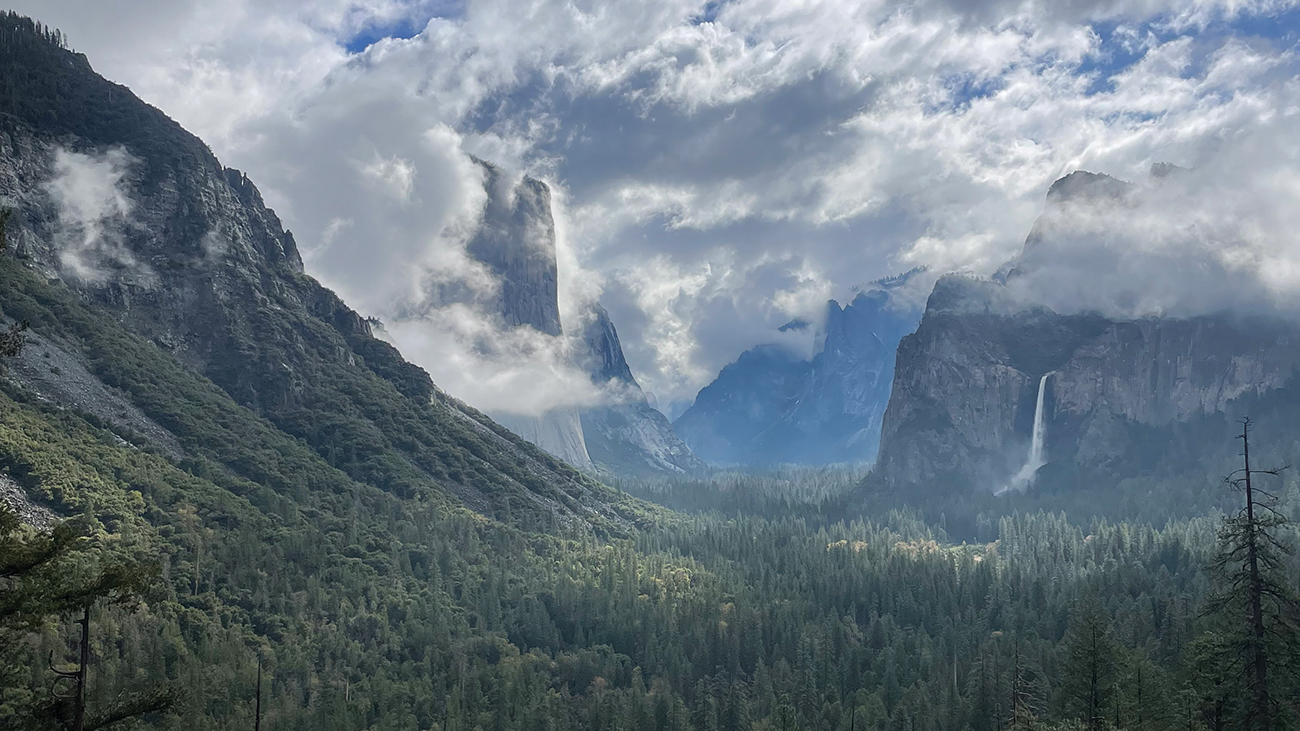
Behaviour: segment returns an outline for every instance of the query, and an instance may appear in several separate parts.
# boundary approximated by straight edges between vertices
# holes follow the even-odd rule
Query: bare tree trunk
[[[1263,613],[1263,581],[1259,568],[1259,550],[1256,519],[1254,510],[1255,502],[1251,476],[1248,435],[1250,426],[1248,421],[1243,424],[1244,485],[1246,494],[1247,532],[1246,538],[1250,579],[1249,605],[1253,644],[1252,650],[1253,676],[1253,697],[1251,713],[1255,728],[1259,731],[1270,731],[1270,702],[1267,683],[1267,657],[1265,636],[1266,632]]]

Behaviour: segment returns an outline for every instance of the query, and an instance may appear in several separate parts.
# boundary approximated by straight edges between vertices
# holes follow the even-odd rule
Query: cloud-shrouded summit
[[[610,310],[637,381],[663,404],[688,401],[741,351],[783,337],[781,324],[821,317],[828,297],[847,301],[856,285],[916,266],[990,274],[1018,255],[1052,181],[1079,168],[1139,184],[1141,202],[1091,219],[1073,229],[1086,246],[1056,238],[1054,252],[1026,252],[1023,285],[1054,305],[1143,315],[1239,305],[1294,307],[1300,287],[1300,247],[1294,239],[1299,143],[1293,133],[1300,103],[1296,48],[1300,11],[1288,2],[1027,2],[801,3],[755,0],[724,2],[402,2],[395,0],[229,3],[39,1],[13,4],[57,27],[108,76],[127,85],[210,142],[221,159],[254,177],[302,246],[306,268],[361,310],[390,322],[428,297],[430,280],[495,286],[465,252],[485,204],[482,158],[515,175],[544,179],[553,194],[560,315],[576,321],[595,299]],[[430,329],[400,323],[391,328],[402,347],[449,389],[474,401],[534,399],[536,410],[572,399],[574,375],[549,345],[506,339],[484,351],[481,320],[469,313]],[[1150,185],[1147,170],[1164,161],[1193,171]],[[1160,273],[1137,297],[1126,273],[1136,266]],[[528,369],[484,354],[513,349],[532,353]]]

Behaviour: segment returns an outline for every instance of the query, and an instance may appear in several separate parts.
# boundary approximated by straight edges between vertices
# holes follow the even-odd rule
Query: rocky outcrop
[[[882,419],[893,379],[894,355],[899,339],[914,328],[918,314],[891,301],[890,291],[907,283],[907,276],[877,282],[844,307],[832,300],[828,304],[818,351],[809,361],[775,345],[763,345],[745,352],[698,395],[694,403],[673,425],[697,454],[715,463],[742,464],[868,462],[875,459]]]
[[[550,191],[544,182],[526,176],[514,182],[498,167],[475,158],[484,173],[484,185],[488,195],[479,227],[465,248],[469,255],[488,267],[501,289],[492,307],[508,327],[529,326],[545,334],[558,336],[562,333],[559,313],[555,229],[550,202]]]
[[[557,339],[563,335],[558,303],[558,276],[554,222],[550,204],[550,190],[545,183],[529,176],[513,179],[504,170],[484,160],[472,158],[482,171],[486,196],[480,220],[466,247],[466,253],[486,268],[494,286],[491,292],[476,291],[460,283],[433,282],[421,316],[436,317],[435,308],[453,303],[469,304],[491,319],[497,329],[529,328]],[[592,469],[577,408],[559,407],[539,414],[492,411],[492,418],[529,442],[582,471]],[[491,349],[491,343],[482,343],[482,348]]]
[[[573,466],[615,476],[628,475],[638,476],[695,474],[705,466],[675,434],[666,418],[647,402],[624,357],[616,331],[606,311],[596,303],[585,316],[586,327],[575,343],[574,365],[591,376],[592,388],[606,405],[594,408],[559,407],[538,415],[497,412],[492,416],[517,434]],[[564,335],[558,305],[556,242],[548,186],[528,176],[513,182],[500,168],[476,159],[483,170],[487,197],[481,224],[467,245],[467,253],[488,268],[499,285],[499,293],[484,308],[500,318],[502,328],[529,327],[556,338]]]
[[[453,499],[488,515],[565,524],[615,520],[620,497],[516,438],[480,413],[439,391],[422,369],[404,361],[393,346],[374,338],[368,322],[304,272],[296,243],[244,173],[224,168],[202,142],[126,90],[95,75],[85,58],[35,37],[0,47],[0,203],[16,212],[7,226],[14,257],[58,287],[72,288],[80,299],[200,375],[234,401],[313,450],[342,479],[361,481],[406,497],[419,494]],[[138,433],[168,455],[198,447],[208,459],[223,459],[223,445],[189,442],[181,435],[205,415],[190,413],[191,404],[142,400],[131,382],[99,383],[101,362],[77,371],[70,358],[66,382],[40,363],[19,362],[12,375],[51,401],[102,416],[107,423]],[[547,228],[535,214],[547,202],[539,185],[526,184],[511,208],[512,222]],[[104,344],[56,343],[65,326],[56,321],[32,324],[35,334],[70,352],[80,346],[104,356]],[[551,312],[527,313],[528,323],[550,328],[558,316]],[[537,258],[500,259],[502,266],[535,271]],[[264,467],[235,461],[223,464],[237,475],[251,475]],[[141,361],[128,349],[111,352],[121,363]],[[491,251],[490,235],[480,247]]]
[[[1062,205],[1132,206],[1133,187],[1106,176],[1076,173],[1052,185],[1047,209],[1027,240],[1024,253],[994,281],[948,276],[936,283],[918,330],[900,342],[893,390],[884,420],[880,456],[872,479],[899,490],[943,491],[1004,489],[1027,462],[1040,381],[1047,376],[1043,391],[1046,432],[1043,456],[1049,469],[1104,481],[1137,475],[1179,439],[1182,452],[1197,452],[1189,426],[1231,411],[1235,402],[1252,400],[1288,384],[1300,362],[1300,328],[1282,319],[1222,313],[1183,318],[1157,317],[1121,320],[1090,313],[1059,313],[1012,297],[1017,277],[1026,276],[1047,252],[1041,246],[1060,231]],[[1232,436],[1217,430],[1212,438],[1221,442]]]
[[[580,360],[594,383],[604,394],[609,405],[581,410],[581,422],[588,453],[594,462],[613,474],[643,477],[671,475],[692,475],[701,473],[706,466],[677,435],[665,416],[650,404],[626,362],[617,333],[604,308],[596,303],[582,338],[584,352]]]

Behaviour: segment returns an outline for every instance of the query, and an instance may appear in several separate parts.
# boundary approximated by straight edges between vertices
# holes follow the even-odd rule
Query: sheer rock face
[[[586,409],[581,412],[581,421],[589,455],[595,463],[617,475],[647,476],[662,475],[694,475],[702,472],[706,466],[677,435],[665,416],[651,405],[634,377],[625,359],[617,333],[604,308],[596,304],[583,336],[584,366],[595,384],[604,390],[612,403],[608,406]]]
[[[1046,453],[1048,468],[1118,478],[1133,475],[1144,452],[1156,452],[1202,417],[1226,413],[1234,400],[1252,398],[1287,384],[1300,361],[1300,329],[1282,320],[1224,314],[1186,318],[1108,319],[1097,314],[1060,314],[1042,307],[1028,307],[1013,301],[1002,283],[949,276],[937,282],[918,330],[900,343],[892,395],[884,419],[879,460],[873,477],[894,488],[935,492],[1001,489],[1024,464],[1029,447],[1039,379],[1048,373],[1045,403],[1047,418]],[[1123,205],[1130,186],[1102,175],[1084,179],[1078,172],[1055,184],[1044,219],[1050,219],[1052,205],[1084,196],[1092,203]],[[1026,258],[1052,223],[1039,221],[1026,244]],[[1006,268],[1007,279],[1019,276],[1021,264]]]
[[[1062,366],[1086,342],[1100,335],[1108,323],[1092,316],[1063,317],[1043,308],[1006,314],[998,301],[1001,284],[946,276],[937,283],[917,332],[902,339],[899,346],[893,388],[884,418],[876,476],[894,484],[983,486],[991,490],[1001,487],[1023,464],[1029,447],[1039,377]],[[1049,453],[1057,430],[1049,423]],[[1056,388],[1049,382],[1049,407]]]
[[[539,415],[494,414],[495,418],[520,436],[576,467],[616,475],[694,474],[705,467],[677,437],[665,417],[649,405],[626,362],[616,331],[605,310],[596,303],[586,319],[587,325],[578,342],[577,364],[591,376],[592,388],[604,391],[610,405],[591,409],[558,408]],[[488,194],[481,225],[467,246],[467,252],[489,269],[500,284],[499,297],[488,306],[500,315],[503,327],[529,327],[557,338],[563,334],[558,305],[556,244],[549,189],[543,182],[527,177],[513,184],[499,168],[479,160]]]
[[[542,414],[534,416],[501,413],[492,415],[494,419],[519,436],[550,454],[580,469],[589,470],[593,467],[578,410],[572,406],[548,410]]]
[[[0,204],[15,211],[8,227],[14,257],[53,280],[61,280],[83,297],[216,384],[233,399],[332,460],[342,451],[354,479],[401,482],[405,489],[435,489],[490,515],[503,504],[515,515],[523,504],[567,522],[614,516],[611,493],[517,439],[482,414],[439,391],[422,369],[404,361],[393,347],[373,337],[368,322],[304,272],[296,243],[244,173],[223,167],[203,143],[127,90],[96,75],[83,56],[38,44],[4,59],[4,82],[15,89],[0,100]],[[100,197],[73,201],[56,189],[71,160],[109,181]],[[546,190],[535,182],[523,185],[511,213],[524,225],[549,229]],[[71,406],[97,413],[117,392],[90,384],[57,395]],[[530,324],[552,328],[559,316],[547,311],[526,313]],[[536,270],[538,256],[501,260],[503,266]],[[169,436],[159,433],[154,440],[167,450]],[[366,449],[383,457],[364,462]],[[480,246],[491,251],[490,235]]]
[[[550,205],[550,192],[545,183],[530,177],[512,181],[504,171],[488,162],[474,158],[483,171],[486,200],[479,226],[466,246],[467,253],[489,270],[498,287],[494,297],[487,301],[479,298],[477,303],[499,319],[499,326],[505,328],[529,327],[556,338],[563,334],[558,307],[558,275],[554,221]],[[561,407],[539,414],[492,413],[493,418],[519,436],[575,467],[585,470],[592,468],[577,408]]]
[[[890,308],[888,289],[880,288],[859,295],[844,308],[834,301],[828,303],[821,350],[809,361],[775,345],[753,348],[723,370],[715,381],[700,392],[694,404],[673,425],[699,455],[713,462],[746,464],[863,462],[875,459],[882,418],[892,383],[896,347],[901,337],[915,327],[915,315]]]
[[[556,336],[561,334],[558,294],[555,229],[550,203],[550,190],[544,183],[531,177],[525,177],[514,185],[500,169],[489,163],[475,159],[484,171],[484,184],[488,194],[481,225],[467,245],[468,254],[488,267],[500,284],[500,294],[495,306],[507,327],[530,326],[543,333]]]

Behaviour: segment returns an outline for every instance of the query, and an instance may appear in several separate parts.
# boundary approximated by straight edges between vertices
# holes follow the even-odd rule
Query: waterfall
[[[1046,461],[1044,455],[1044,444],[1046,433],[1046,427],[1044,411],[1045,394],[1047,381],[1050,374],[1046,374],[1041,377],[1038,388],[1031,444],[1027,467],[1031,465],[1034,471],[1043,466]]]
[[[1046,464],[1045,449],[1046,429],[1045,398],[1047,381],[1051,373],[1041,376],[1038,387],[1030,449],[1026,463],[1007,485],[994,493],[1001,494],[1011,490],[1022,490],[1031,484],[1039,468]]]

